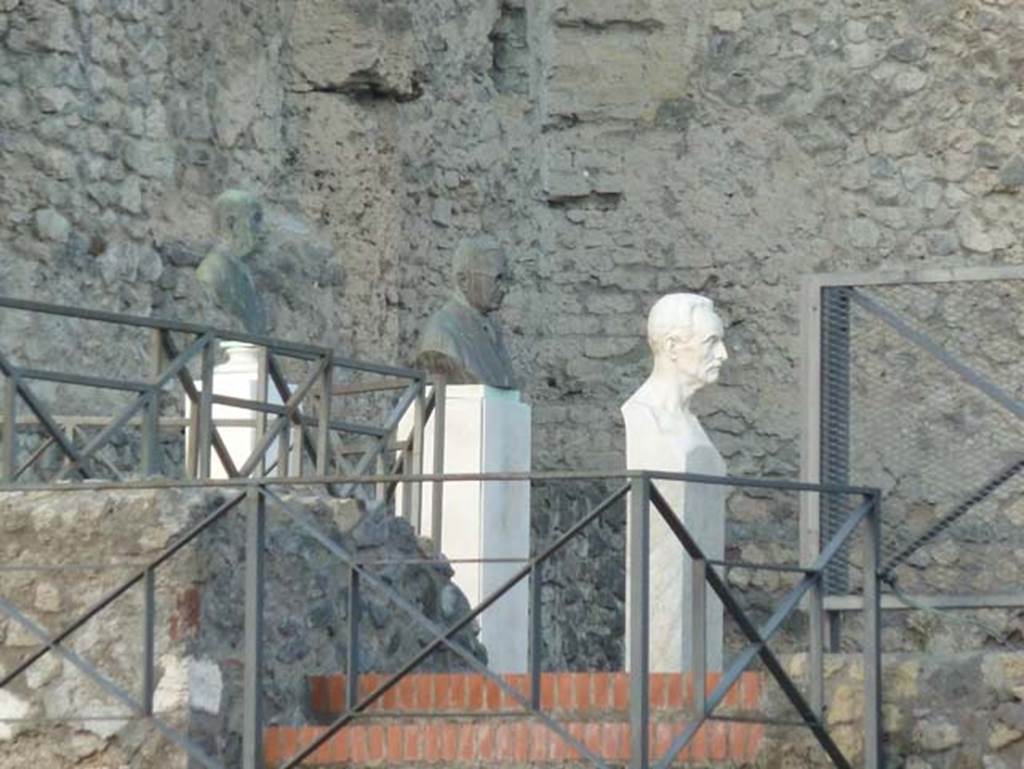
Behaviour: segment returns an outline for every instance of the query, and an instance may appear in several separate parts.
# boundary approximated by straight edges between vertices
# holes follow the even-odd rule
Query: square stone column
[[[441,552],[453,562],[454,581],[474,607],[522,567],[530,552],[530,484],[524,481],[506,482],[457,481],[444,483],[441,537]],[[521,401],[520,392],[482,385],[459,385],[446,387],[444,473],[528,472],[531,467],[531,407]],[[502,673],[526,672],[528,655],[528,581],[524,579],[480,616],[480,640],[488,650],[490,668]],[[432,484],[426,482],[423,489],[420,535],[432,537]],[[424,468],[428,473],[434,464],[433,419],[429,420],[425,433]],[[481,559],[514,559],[518,562],[482,563],[458,563]]]

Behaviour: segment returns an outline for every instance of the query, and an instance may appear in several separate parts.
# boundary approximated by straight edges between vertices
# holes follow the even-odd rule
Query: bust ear
[[[455,288],[466,297],[470,289],[470,276],[468,270],[460,269],[455,272],[454,279]]]
[[[665,355],[671,360],[675,360],[678,356],[681,341],[678,335],[674,334],[670,334],[664,341],[664,347]]]

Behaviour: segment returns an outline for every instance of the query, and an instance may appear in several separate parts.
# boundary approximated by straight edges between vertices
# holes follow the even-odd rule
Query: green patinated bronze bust
[[[487,238],[461,242],[455,253],[453,263],[454,290],[449,300],[430,317],[421,334],[415,364],[429,372],[442,375],[449,384],[483,384],[504,389],[514,389],[516,384],[511,362],[499,328],[489,315],[499,308],[506,291],[506,262],[504,253],[496,243]]]
[[[267,316],[263,302],[245,260],[260,250],[264,240],[264,227],[262,207],[256,197],[242,190],[227,190],[217,198],[214,208],[214,226],[218,241],[202,261],[196,272],[197,279],[210,293],[217,304],[240,320],[248,334],[263,335],[267,332]]]

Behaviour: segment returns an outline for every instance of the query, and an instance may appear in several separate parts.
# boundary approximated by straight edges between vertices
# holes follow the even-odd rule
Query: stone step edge
[[[408,674],[368,708],[368,712],[466,712],[470,713],[518,710],[522,706],[492,680],[479,673],[432,674]],[[584,672],[580,673],[544,673],[541,677],[540,709],[545,712],[563,714],[622,714],[627,710],[629,698],[629,675],[623,672]],[[679,711],[693,707],[693,686],[691,674],[656,674],[650,675],[650,708],[655,711],[666,710]],[[338,716],[346,707],[346,676],[342,674],[308,676],[309,702],[311,711],[318,720]],[[762,690],[762,674],[746,671],[730,689],[723,703],[723,712],[738,708],[747,711],[757,710]],[[370,673],[359,675],[360,700],[378,688],[389,676]],[[524,674],[508,674],[501,677],[512,687],[526,697],[530,695],[530,678]],[[709,673],[706,678],[706,691],[710,693],[720,680],[721,673]]]
[[[490,717],[469,722],[418,719],[388,724],[351,724],[343,728],[303,762],[303,766],[418,764],[477,765],[481,762],[517,764],[561,763],[581,759],[580,753],[544,723]],[[719,762],[742,763],[755,759],[762,743],[765,728],[762,724],[716,721],[703,725],[691,743],[675,760],[675,764]],[[624,721],[562,723],[570,734],[606,761],[622,763],[630,759],[630,726]],[[325,726],[270,726],[264,730],[264,754],[267,767],[280,767],[327,730]],[[687,727],[685,722],[651,723],[650,743],[652,756],[656,758],[666,754],[673,739]]]

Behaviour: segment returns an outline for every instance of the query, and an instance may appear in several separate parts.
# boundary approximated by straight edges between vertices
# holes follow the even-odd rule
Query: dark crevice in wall
[[[493,47],[491,74],[492,79],[498,92],[505,94],[527,95],[529,91],[529,52],[527,36],[527,20],[525,8],[502,4],[500,15],[489,36]]]
[[[417,75],[408,83],[403,83],[400,87],[390,82],[374,69],[354,71],[347,79],[339,83],[314,84],[310,83],[308,88],[292,89],[298,93],[323,93],[344,95],[356,99],[393,101],[400,103],[413,101],[423,96],[424,92],[423,77]]]
[[[627,32],[649,34],[664,29],[665,25],[662,21],[655,19],[617,19],[597,20],[586,18],[575,18],[555,17],[555,24],[559,27],[579,30],[592,33],[604,33],[608,32],[617,33]]]
[[[549,207],[559,209],[575,209],[608,210],[617,209],[624,199],[624,194],[617,192],[591,192],[584,195],[558,195],[548,197],[547,202]]]

